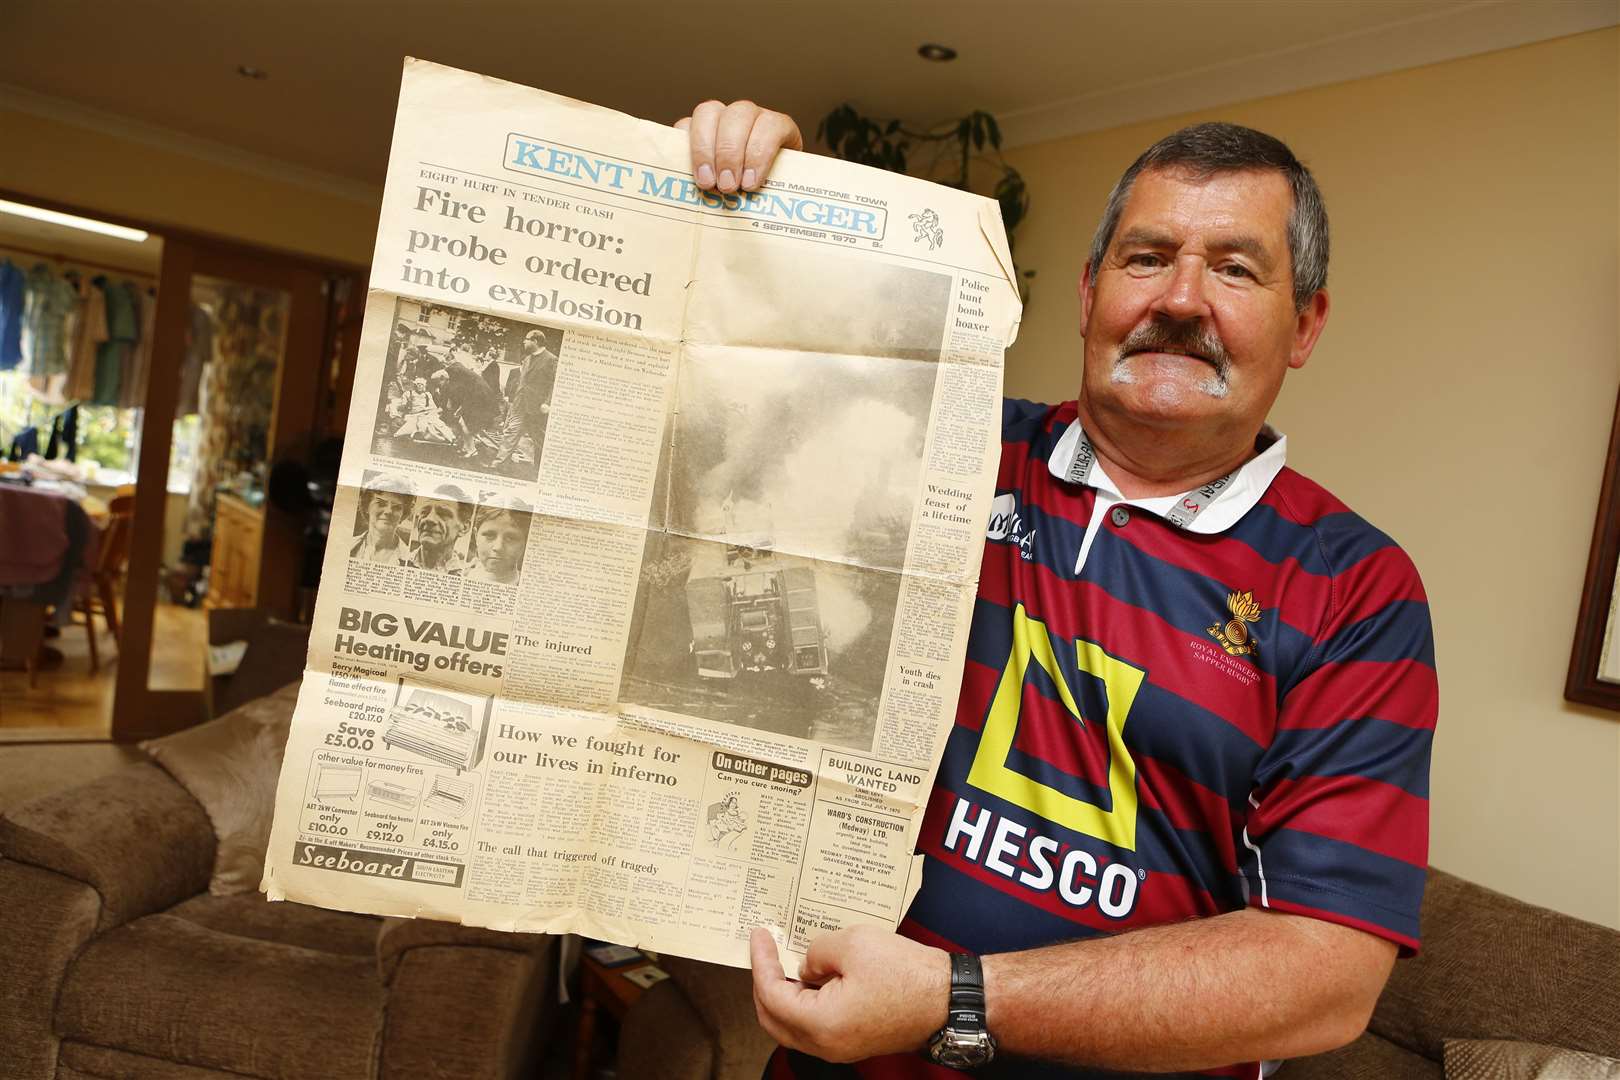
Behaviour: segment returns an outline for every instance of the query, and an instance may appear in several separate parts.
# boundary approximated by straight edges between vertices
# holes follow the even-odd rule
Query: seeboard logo
[[[406,856],[356,850],[304,842],[296,842],[294,860],[296,865],[365,876],[409,880],[459,887],[464,869],[460,864],[443,863]]]
[[[1017,505],[1016,496],[1010,492],[994,497],[986,535],[992,541],[1010,541],[1018,545],[1021,559],[1033,560],[1033,541],[1036,530],[1030,529],[1026,534]]]

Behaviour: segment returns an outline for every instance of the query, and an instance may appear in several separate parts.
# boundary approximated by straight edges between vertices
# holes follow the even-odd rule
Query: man
[[[361,491],[359,511],[364,528],[351,545],[349,553],[350,559],[395,566],[404,564],[406,553],[403,524],[414,503],[414,487],[409,479],[401,476],[380,475]]]
[[[523,340],[523,355],[520,366],[507,381],[508,402],[497,453],[492,463],[496,467],[503,465],[518,450],[521,440],[526,436],[530,441],[529,452],[537,463],[543,439],[550,397],[556,373],[557,354],[546,346],[546,333],[537,329],[528,331]]]
[[[1427,605],[1414,568],[1389,539],[1284,464],[1286,442],[1263,424],[1287,371],[1305,365],[1328,317],[1326,217],[1313,179],[1280,141],[1234,125],[1198,125],[1161,140],[1128,169],[1111,196],[1079,286],[1084,359],[1079,399],[1054,408],[1008,401],[996,498],[999,526],[987,542],[958,715],[918,842],[929,863],[900,935],[850,928],[813,941],[798,984],[784,979],[769,935],[754,933],[755,999],[762,1025],[788,1048],[773,1059],[770,1076],[936,1076],[926,1058],[984,1063],[985,1075],[1094,1077],[1109,1069],[1256,1078],[1263,1060],[1318,1053],[1352,1040],[1362,1029],[1399,950],[1414,951],[1426,857],[1428,752],[1438,703]],[[704,103],[688,121],[698,182],[726,190],[759,185],[777,148],[802,144],[792,120],[750,104]],[[982,994],[974,995],[974,964],[945,954],[982,954]]]
[[[428,379],[429,388],[438,404],[441,418],[458,436],[461,456],[475,459],[480,453],[480,440],[499,419],[501,400],[479,374],[460,364],[447,364],[432,373]]]
[[[456,485],[447,483],[437,487],[431,496],[417,500],[413,523],[414,527],[411,551],[404,565],[459,575],[464,569],[455,553],[455,547],[471,520],[473,509],[466,493]]]

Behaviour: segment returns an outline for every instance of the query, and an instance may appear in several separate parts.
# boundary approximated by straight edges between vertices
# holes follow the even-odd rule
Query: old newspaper
[[[857,922],[895,926],[919,884],[913,845],[957,696],[997,455],[1002,356],[1021,311],[996,204],[906,177],[786,152],[761,193],[718,196],[694,187],[684,133],[550,94],[420,61],[406,62],[336,500],[308,662],[283,766],[263,888],[272,899],[526,931],[570,932],[743,966],[750,929],[770,927],[791,973],[813,935]]]

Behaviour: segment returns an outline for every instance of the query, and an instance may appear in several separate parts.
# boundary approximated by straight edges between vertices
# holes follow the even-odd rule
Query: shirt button
[[[1113,524],[1117,527],[1123,527],[1130,521],[1130,513],[1125,507],[1121,506],[1113,509],[1110,514],[1110,518]]]

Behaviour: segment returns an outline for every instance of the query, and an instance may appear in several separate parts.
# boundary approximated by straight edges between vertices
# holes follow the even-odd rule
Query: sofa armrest
[[[0,1047],[4,1047],[0,1073],[9,1077],[56,1077],[59,1041],[52,1020],[66,971],[87,941],[94,937],[101,903],[92,887],[45,869],[0,857],[0,971]]]
[[[80,786],[50,794],[7,812],[0,820],[0,855],[88,884],[100,897],[99,930],[104,930],[167,907],[206,890],[215,855],[216,838],[202,806],[157,766],[142,762]]]
[[[412,950],[422,948],[483,948],[550,956],[555,946],[555,938],[545,934],[504,932],[431,919],[389,917],[384,919],[377,940],[377,954],[379,973],[385,985],[391,982],[403,957]]]
[[[734,968],[666,955],[659,960],[713,1037],[715,1050],[714,1080],[757,1080],[776,1043],[759,1025],[753,998],[751,973],[745,969]]]
[[[423,1076],[453,1076],[461,1080],[506,1080],[526,1075],[534,1064],[534,1052],[544,1039],[554,1011],[555,938],[549,935],[509,933],[432,920],[389,918],[378,935],[378,963],[387,994],[379,1076],[383,1080],[411,1080]]]

